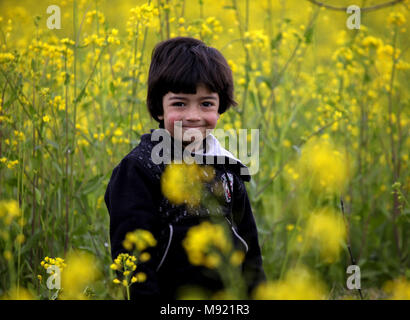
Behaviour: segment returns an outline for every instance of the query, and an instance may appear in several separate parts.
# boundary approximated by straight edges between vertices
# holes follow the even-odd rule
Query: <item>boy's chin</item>
[[[194,145],[198,145],[203,141],[204,137],[202,135],[202,137],[194,139],[188,140],[190,139],[186,139],[182,140],[182,144],[185,146],[189,145],[190,144]]]

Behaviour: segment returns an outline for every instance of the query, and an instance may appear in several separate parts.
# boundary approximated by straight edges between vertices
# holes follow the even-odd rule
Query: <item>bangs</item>
[[[166,70],[158,80],[158,84],[160,84],[161,89],[160,91],[164,94],[169,92],[178,93],[195,94],[199,84],[204,84],[210,91],[219,93],[223,92],[225,88],[224,83],[219,76],[223,70],[219,70],[218,66],[212,61],[211,57],[201,54],[201,52],[192,52],[196,48],[191,48],[177,55],[174,61],[168,65]]]

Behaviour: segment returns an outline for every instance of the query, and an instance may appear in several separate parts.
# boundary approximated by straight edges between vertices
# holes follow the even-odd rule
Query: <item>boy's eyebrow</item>
[[[170,97],[169,100],[189,100],[185,97],[179,96],[172,96],[174,97]],[[217,97],[213,96],[203,96],[198,98],[203,99],[208,99],[217,100]]]

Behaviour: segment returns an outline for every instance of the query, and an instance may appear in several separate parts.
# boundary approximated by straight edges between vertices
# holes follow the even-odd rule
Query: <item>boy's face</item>
[[[194,133],[196,137],[201,137],[201,141],[206,137],[207,133],[215,128],[220,115],[218,112],[219,108],[219,97],[218,93],[209,91],[206,86],[201,84],[197,86],[196,94],[175,93],[169,92],[163,96],[163,106],[164,114],[157,117],[161,120],[164,120],[164,128],[168,130],[173,138],[180,140],[185,144],[190,143],[195,138],[189,138],[187,133],[184,138],[185,132]],[[179,135],[182,131],[182,136]]]

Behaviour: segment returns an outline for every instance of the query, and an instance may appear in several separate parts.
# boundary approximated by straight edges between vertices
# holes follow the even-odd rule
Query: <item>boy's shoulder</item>
[[[159,180],[162,172],[164,169],[164,164],[155,164],[152,160],[151,154],[154,146],[153,142],[151,140],[151,133],[144,133],[140,138],[138,145],[133,148],[129,153],[124,156],[118,166],[123,165],[133,167],[137,166],[140,170],[139,171],[147,175],[152,179]]]

